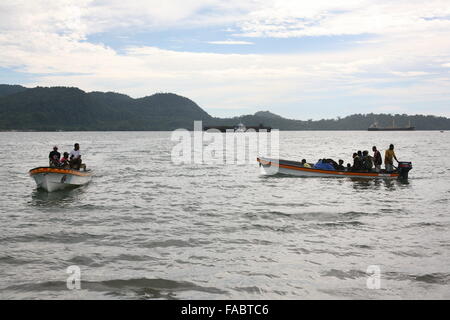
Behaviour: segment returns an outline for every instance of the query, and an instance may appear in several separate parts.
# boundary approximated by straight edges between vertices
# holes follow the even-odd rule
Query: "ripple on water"
[[[65,231],[61,231],[61,232],[41,234],[31,234],[11,236],[0,237],[0,243],[29,242],[44,242],[65,243],[69,244],[73,243],[77,243],[97,240],[105,238],[107,235],[100,234],[80,233],[73,233]]]
[[[163,247],[161,248],[170,247],[193,247],[211,243],[211,241],[200,240],[196,239],[183,240],[177,239],[168,239],[170,240],[156,241],[146,241],[140,244],[140,246],[148,248],[154,248]]]
[[[438,273],[440,272],[433,273],[417,274],[413,274],[394,272],[382,272],[388,279],[405,281],[406,280],[414,282],[420,282],[425,283],[442,285],[446,285],[450,284],[450,273]]]
[[[0,257],[0,264],[17,265],[21,265],[34,262],[36,261],[34,260],[19,258],[9,255],[3,255],[1,256]]]
[[[155,299],[161,298],[168,299],[177,299],[177,294],[184,291],[192,291],[205,292],[211,294],[226,294],[226,291],[214,287],[200,286],[188,281],[178,281],[163,279],[134,278],[130,279],[116,279],[100,281],[91,281],[83,280],[82,285],[82,290],[101,292],[106,295],[125,297],[130,295],[130,291],[135,294],[130,298]],[[19,292],[39,291],[67,291],[67,286],[66,281],[49,281],[37,283],[26,283],[7,287],[2,290],[6,291]]]
[[[346,228],[361,227],[365,225],[365,224],[359,221],[340,221],[336,222],[330,222],[318,223],[315,225],[321,228],[333,229],[340,228]]]
[[[349,270],[343,271],[345,270],[330,269],[330,270],[323,272],[322,275],[328,277],[334,277],[343,280],[348,279],[367,278],[367,273],[363,271],[359,270],[351,269],[353,270]]]

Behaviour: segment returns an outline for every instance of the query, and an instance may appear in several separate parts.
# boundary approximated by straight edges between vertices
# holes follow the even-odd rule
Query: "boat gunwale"
[[[81,172],[77,170],[71,169],[66,169],[51,167],[39,167],[29,170],[30,177],[31,176],[43,173],[48,173],[67,174],[71,174],[73,175],[87,177],[92,176],[92,172],[91,171]]]
[[[294,161],[285,160],[279,159],[277,162],[269,161],[260,158],[256,158],[258,162],[264,165],[274,165],[282,168],[300,171],[312,172],[317,173],[336,175],[343,176],[358,176],[381,177],[397,177],[400,175],[397,173],[381,173],[355,172],[346,171],[330,170],[316,169],[312,168],[308,168],[297,166],[283,164],[279,163],[281,161],[296,162]]]

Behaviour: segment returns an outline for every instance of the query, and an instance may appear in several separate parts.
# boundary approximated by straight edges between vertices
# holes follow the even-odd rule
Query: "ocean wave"
[[[185,281],[178,281],[156,278],[157,279],[141,278],[133,278],[129,279],[114,279],[99,281],[89,281],[83,280],[80,284],[82,290],[102,292],[107,295],[127,297],[132,291],[134,298],[163,299],[177,299],[177,293],[185,291],[193,291],[204,292],[210,294],[226,294],[226,291],[216,288],[197,285],[191,282]],[[65,281],[46,281],[48,282],[28,283],[13,285],[2,289],[3,291],[22,292],[37,291],[35,292],[48,291],[64,291],[68,290],[67,285]]]

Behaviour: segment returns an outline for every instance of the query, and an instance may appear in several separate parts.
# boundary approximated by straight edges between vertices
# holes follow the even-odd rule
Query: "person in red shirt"
[[[63,156],[60,160],[60,166],[65,167],[70,167],[69,162],[69,154],[68,152],[64,152]]]

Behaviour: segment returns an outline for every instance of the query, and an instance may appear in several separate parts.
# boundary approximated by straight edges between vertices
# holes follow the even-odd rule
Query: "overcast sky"
[[[450,116],[450,0],[263,0],[200,0],[111,0],[107,1],[73,0],[1,0],[0,5],[0,83],[34,86],[75,86],[87,91],[117,91],[137,98],[159,92],[173,92],[192,99],[213,116],[229,116],[268,110],[286,117],[300,119],[330,118],[356,113],[382,112],[387,113],[430,114]]]

